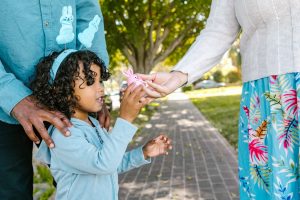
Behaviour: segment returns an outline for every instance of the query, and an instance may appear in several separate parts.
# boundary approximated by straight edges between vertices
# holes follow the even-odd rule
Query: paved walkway
[[[120,183],[120,190],[119,194],[120,200],[165,200],[169,199],[186,200],[235,200],[239,199],[238,188],[237,165],[237,158],[236,153],[222,136],[211,126],[197,109],[184,95],[179,93],[172,95],[169,99],[153,117],[143,130],[143,135],[146,135],[138,143],[142,144],[149,139],[161,133],[169,135],[173,140],[173,150],[169,152],[169,156],[163,156],[153,159],[152,163],[139,169],[133,170],[119,177]]]

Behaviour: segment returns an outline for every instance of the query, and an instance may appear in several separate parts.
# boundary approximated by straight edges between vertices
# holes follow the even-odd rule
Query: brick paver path
[[[238,189],[237,162],[237,158],[236,153],[223,137],[212,127],[197,109],[187,98],[176,99],[171,96],[167,102],[162,104],[161,109],[154,115],[150,121],[142,131],[144,136],[138,143],[142,144],[149,139],[161,133],[169,135],[173,140],[173,147],[168,156],[162,156],[152,160],[152,163],[139,169],[133,170],[119,177],[120,185],[120,190],[119,194],[120,200],[164,200],[169,199],[188,200],[192,199],[197,200],[235,200],[239,199]],[[183,94],[178,94],[182,97]]]

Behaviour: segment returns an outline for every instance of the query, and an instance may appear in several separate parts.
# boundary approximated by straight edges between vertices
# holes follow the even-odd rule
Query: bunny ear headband
[[[51,78],[50,80],[50,84],[53,84],[54,80],[55,80],[56,74],[62,62],[63,62],[66,57],[72,53],[79,51],[75,49],[66,49],[66,44],[72,42],[74,38],[73,28],[72,23],[73,22],[72,7],[70,6],[64,6],[62,10],[62,15],[60,19],[61,27],[59,34],[56,38],[57,43],[60,44],[65,44],[65,50],[61,52],[55,60],[51,68],[50,73]],[[80,41],[81,45],[79,49],[79,50],[84,46],[85,48],[89,48],[92,46],[92,42],[94,38],[95,33],[99,30],[98,29],[101,19],[98,15],[95,15],[93,19],[94,20],[91,20],[88,27],[82,32],[78,34],[78,40]]]

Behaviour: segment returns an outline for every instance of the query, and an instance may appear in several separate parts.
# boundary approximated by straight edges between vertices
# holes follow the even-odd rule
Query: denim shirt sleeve
[[[23,99],[28,96],[32,94],[32,91],[28,88],[19,80],[11,73],[7,73],[1,61],[0,62],[0,107],[4,110],[5,114],[6,112],[9,116],[12,110],[16,105],[18,103]]]
[[[108,68],[109,64],[109,58],[107,50],[105,37],[104,22],[103,16],[100,8],[99,1],[95,0],[78,0],[77,5],[76,3],[77,21],[77,25],[76,30],[77,28],[77,33],[81,32],[88,27],[89,23],[94,17],[96,15],[98,15],[101,19],[101,20],[98,31],[95,34],[95,35],[91,49],[94,52],[103,60],[107,68]],[[78,47],[77,45],[77,49],[78,49],[80,45],[80,41],[77,41]]]
[[[141,147],[136,148],[130,151],[126,152],[123,158],[121,163],[118,168],[118,173],[123,173],[132,169],[137,168],[143,165],[151,163],[151,158],[150,158],[146,160],[144,157],[142,149],[142,145]]]
[[[74,127],[70,128],[71,136],[67,137],[63,136],[56,128],[53,133],[52,138],[55,144],[55,148],[51,149],[51,162],[51,167],[56,168],[67,171],[71,173],[84,174],[93,174],[104,175],[116,173],[118,167],[121,162],[125,152],[128,144],[131,140],[137,129],[137,128],[130,123],[122,119],[118,118],[114,127],[112,131],[106,139],[102,147],[103,148],[98,148],[94,145],[88,142],[85,137],[82,130]],[[44,149],[39,149],[39,151],[47,151]],[[40,154],[42,152],[37,152]],[[54,158],[55,161],[52,160]]]

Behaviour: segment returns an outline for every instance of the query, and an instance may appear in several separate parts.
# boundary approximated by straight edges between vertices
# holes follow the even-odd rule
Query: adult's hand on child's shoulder
[[[154,157],[165,154],[166,155],[168,155],[168,150],[172,149],[172,143],[171,139],[164,135],[159,135],[159,136],[147,142],[145,146],[143,147],[143,151],[145,159],[149,158],[150,157]]]
[[[146,94],[142,85],[141,85],[134,89],[135,85],[134,83],[130,85],[129,85],[125,91],[121,102],[120,109],[120,117],[130,122],[131,122],[136,118],[140,111],[142,107],[149,103],[147,99],[143,97],[146,95],[144,94]]]
[[[53,141],[49,135],[44,125],[44,121],[48,122],[53,125],[61,132],[66,136],[71,135],[68,129],[71,125],[70,121],[61,113],[57,111],[51,111],[46,108],[41,106],[37,104],[37,100],[32,96],[28,96],[19,102],[13,109],[11,113],[13,117],[15,117],[23,127],[28,137],[34,142],[38,144],[40,140],[34,132],[33,126],[36,129],[42,138],[50,148],[54,147]]]

